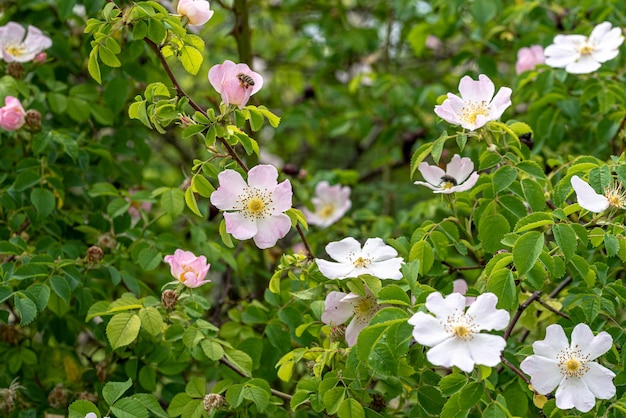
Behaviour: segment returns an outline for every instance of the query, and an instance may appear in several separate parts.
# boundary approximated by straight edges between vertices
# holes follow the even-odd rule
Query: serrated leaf
[[[197,204],[196,198],[193,192],[192,187],[188,187],[185,191],[184,197],[188,208],[195,214],[200,217],[203,217],[202,213],[201,213]]]
[[[554,224],[552,214],[544,212],[536,212],[528,215],[519,220],[515,225],[514,232],[523,232],[542,227]]]
[[[430,245],[427,241],[417,241],[413,246],[410,251],[409,256],[409,261],[419,261],[420,265],[420,274],[423,275],[427,273],[431,268],[434,262],[434,253]]]
[[[564,256],[566,260],[569,260],[576,251],[577,243],[577,239],[576,234],[572,228],[567,224],[554,224],[552,228],[553,235],[557,244]]]
[[[113,349],[125,346],[133,342],[137,338],[141,325],[141,321],[138,315],[130,312],[123,312],[113,316],[106,328],[106,332],[109,342]]]
[[[220,344],[212,340],[208,339],[204,339],[201,343],[202,350],[205,354],[210,360],[217,361],[222,358],[224,354],[224,350]]]
[[[253,364],[252,360],[248,354],[242,351],[230,348],[225,348],[225,355],[226,359],[232,363],[240,370],[245,373],[249,375],[252,373],[252,368]]]
[[[226,226],[225,221],[223,218],[222,220],[219,227],[219,233],[222,240],[222,241],[226,247],[230,248],[234,248],[234,245],[232,241],[231,235],[227,232],[226,231]]]
[[[363,408],[359,402],[353,398],[349,398],[344,400],[341,404],[337,412],[337,416],[340,418],[365,418],[365,413]]]
[[[133,394],[130,398],[140,403],[157,417],[160,418],[168,418],[168,414],[163,409],[160,404],[158,400],[154,395],[147,393],[136,393],[138,394]]]
[[[193,46],[186,45],[181,48],[179,58],[185,70],[189,73],[193,75],[197,74],[203,62],[203,58],[201,52]]]
[[[494,253],[505,246],[500,242],[506,234],[510,232],[510,227],[509,223],[505,217],[499,213],[491,214],[493,213],[483,213],[483,214],[478,225],[478,235],[483,245],[483,248],[489,253]]]
[[[192,177],[192,183],[191,187],[192,187],[194,191],[203,197],[208,197],[212,194],[215,189],[211,183],[209,182],[207,178],[200,174],[197,174]]]
[[[130,378],[123,382],[107,382],[102,390],[102,394],[104,398],[108,405],[111,405],[117,401],[132,385],[132,379]]]
[[[541,253],[544,242],[544,237],[542,233],[533,231],[520,236],[517,240],[513,248],[513,261],[519,273],[520,274],[524,274],[532,268]]]
[[[99,57],[102,62],[106,65],[113,68],[120,67],[121,63],[116,55],[112,50],[105,46],[100,45],[98,52]]]
[[[98,59],[98,47],[96,46],[91,52],[89,56],[88,63],[88,71],[91,76],[98,84],[102,84],[101,75]]]
[[[512,272],[508,269],[504,268],[496,270],[489,276],[487,284],[487,291],[495,294],[498,298],[498,308],[509,310],[514,308],[517,300],[517,290]]]
[[[61,276],[55,276],[50,277],[49,282],[52,289],[64,302],[69,303],[70,298],[71,294],[71,289],[67,279]]]
[[[37,211],[41,219],[46,218],[54,210],[56,202],[54,195],[50,190],[42,188],[36,188],[31,191],[30,196],[31,202]]]
[[[88,413],[92,413],[96,414],[96,417],[99,418],[101,417],[100,413],[96,405],[89,401],[85,400],[79,400],[72,402],[69,407],[69,418],[84,418]]]
[[[256,406],[260,412],[263,412],[270,402],[270,393],[262,388],[258,386],[249,386],[246,384],[244,388],[243,394],[244,398],[249,400],[253,402]]]
[[[240,384],[235,384],[230,386],[226,392],[225,397],[226,400],[229,405],[236,408],[244,401],[243,391],[244,393],[244,386]]]
[[[37,312],[37,307],[33,301],[27,297],[23,296],[17,296],[14,298],[15,308],[16,312],[20,318],[20,325],[28,325],[33,321],[36,316]]]
[[[139,402],[131,398],[122,398],[110,407],[112,413],[118,418],[149,418],[148,410]]]
[[[170,417],[174,417],[182,415],[185,408],[193,399],[185,393],[177,393],[172,399],[168,407],[167,412]]]
[[[152,307],[146,307],[139,310],[138,314],[141,321],[141,327],[145,330],[151,335],[155,336],[162,332],[163,328],[163,319],[160,313],[156,308]]]
[[[517,170],[510,166],[505,165],[500,168],[494,173],[493,178],[493,187],[496,194],[506,189],[514,182],[517,177]]]
[[[206,391],[206,379],[199,377],[192,377],[189,381],[185,387],[185,393],[193,398],[200,398],[204,396]]]

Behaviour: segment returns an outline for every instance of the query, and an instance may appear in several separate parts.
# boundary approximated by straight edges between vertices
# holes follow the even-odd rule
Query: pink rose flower
[[[292,189],[289,179],[277,184],[278,173],[275,167],[268,165],[257,165],[248,172],[248,183],[246,183],[238,172],[230,169],[225,170],[218,175],[219,186],[217,190],[211,194],[210,201],[217,209],[225,210],[224,217],[226,225],[226,231],[239,240],[244,240],[252,238],[257,246],[262,249],[274,246],[279,238],[283,238],[291,228],[291,220],[284,212],[292,207]]]
[[[204,280],[210,267],[210,264],[208,264],[205,256],[196,257],[192,252],[176,249],[174,255],[168,255],[164,257],[164,261],[170,264],[171,268],[171,274],[178,280],[186,286],[190,288],[195,288],[211,281],[209,280]]]
[[[524,47],[517,51],[516,73],[520,74],[525,71],[534,69],[537,65],[545,63],[545,58],[542,46],[538,45],[534,45],[530,47]]]
[[[0,49],[2,52],[2,59],[7,62],[28,62],[33,60],[38,54],[52,45],[51,39],[43,34],[39,29],[33,26],[28,26],[28,33],[20,24],[10,21],[7,25],[0,27]]]
[[[459,90],[461,97],[451,93],[447,93],[447,99],[440,105],[435,106],[434,110],[437,115],[446,121],[454,125],[460,125],[464,128],[473,131],[485,125],[487,122],[499,119],[507,107],[511,105],[511,96],[512,90],[507,87],[501,87],[494,97],[495,88],[494,84],[485,74],[480,74],[477,81],[468,76],[464,76],[460,81],[459,86]]]
[[[356,344],[359,333],[368,325],[370,321],[380,308],[375,297],[371,294],[370,290],[366,288],[366,295],[362,296],[352,293],[347,294],[342,292],[333,291],[328,294],[325,300],[325,309],[321,318],[323,323],[333,326],[343,324],[352,318],[346,329],[345,338],[348,345],[350,347]]]
[[[313,225],[317,225],[323,228],[327,227],[339,220],[351,207],[350,192],[350,188],[346,186],[344,187],[338,184],[331,187],[327,181],[321,181],[316,185],[315,192],[315,196],[311,199],[314,206],[315,210],[311,211],[307,208],[302,209],[305,215],[309,224]]]
[[[213,16],[214,12],[210,8],[209,0],[180,0],[177,7],[178,14],[185,16],[188,20],[190,25],[194,26],[203,25]]]
[[[241,63],[237,64],[227,59],[223,64],[214,65],[209,71],[208,76],[211,85],[221,94],[222,100],[227,106],[231,104],[238,105],[240,109],[246,105],[250,97],[261,89],[263,85],[263,79],[261,75],[255,72],[251,71],[247,64]]]
[[[11,131],[17,130],[23,126],[25,122],[25,117],[26,113],[20,102],[17,98],[8,95],[5,99],[5,106],[0,109],[0,127],[6,130]]]

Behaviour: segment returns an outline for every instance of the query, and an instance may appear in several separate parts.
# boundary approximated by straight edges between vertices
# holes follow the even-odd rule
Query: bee
[[[243,73],[240,73],[236,76],[239,80],[242,87],[242,88],[246,89],[251,86],[252,86],[256,85],[252,77]]]
[[[457,184],[457,180],[453,177],[446,175],[445,175],[441,177],[442,184],[443,183],[447,183],[453,185],[451,186],[456,186]]]

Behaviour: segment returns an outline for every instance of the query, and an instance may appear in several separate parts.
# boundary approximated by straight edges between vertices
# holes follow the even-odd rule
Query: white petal
[[[442,181],[442,177],[446,174],[443,169],[435,165],[430,165],[425,162],[423,162],[418,165],[418,169],[424,178],[427,182],[434,186],[439,186]]]
[[[339,262],[350,262],[351,257],[361,255],[361,245],[356,239],[351,237],[347,237],[340,241],[334,242],[329,243],[325,248],[328,255],[333,259]]]
[[[457,311],[463,312],[465,308],[465,300],[464,296],[457,293],[453,293],[449,295],[444,299],[440,292],[433,292],[427,297],[425,305],[430,312],[434,313],[437,318],[444,321],[451,315]]]
[[[473,161],[469,158],[465,157],[462,158],[456,153],[446,167],[446,175],[453,177],[457,182],[458,185],[464,182],[472,172],[474,169],[474,165]]]
[[[419,181],[415,181],[414,184],[417,185],[422,185],[427,187],[434,191],[436,193],[448,193],[450,192],[446,192],[446,190],[440,187],[432,185],[432,184],[425,182]]]
[[[332,291],[327,296],[325,302],[325,310],[320,319],[326,324],[344,324],[353,314],[353,304],[341,301],[347,294],[342,292]]]
[[[358,336],[362,329],[363,329],[369,324],[366,322],[358,321],[354,317],[348,326],[347,326],[345,335],[347,344],[350,347],[356,344]]]
[[[430,347],[439,344],[447,339],[452,337],[445,330],[441,322],[434,317],[423,312],[416,312],[408,321],[408,323],[414,326],[413,333],[413,337],[419,344]]]
[[[579,205],[585,209],[589,210],[589,211],[598,213],[606,210],[609,206],[609,202],[606,197],[595,192],[595,190],[587,183],[575,175],[571,179],[571,184],[576,194]]]
[[[557,361],[536,355],[531,355],[522,361],[520,365],[521,370],[525,373],[531,376],[531,383],[536,391],[541,394],[546,395],[552,392],[564,378],[560,371]]]
[[[479,174],[477,172],[473,172],[467,180],[461,184],[448,189],[448,191],[453,192],[463,192],[471,189],[476,183],[479,178]]]
[[[568,64],[565,68],[566,71],[571,74],[587,74],[595,71],[601,67],[600,63],[595,60],[590,54],[586,56],[581,56],[579,60],[575,62]]]
[[[398,254],[396,250],[392,247],[385,244],[381,238],[370,238],[366,240],[361,253],[364,258],[371,258],[375,262],[387,260],[397,256]]]
[[[401,272],[401,266],[403,262],[403,259],[398,257],[382,261],[374,262],[366,267],[367,273],[372,275],[381,279],[387,279],[400,280],[403,276]]]
[[[496,295],[492,293],[485,293],[478,296],[475,302],[471,304],[466,313],[466,315],[474,317],[474,321],[478,326],[480,330],[500,330],[505,328],[508,324],[510,317],[509,313],[502,309],[496,309],[496,305],[498,300]]]
[[[569,347],[569,342],[562,327],[556,323],[547,327],[544,339],[533,343],[533,350],[536,355],[556,360],[558,354],[564,349]]]
[[[354,271],[354,266],[350,263],[345,263],[331,262],[326,260],[320,259],[315,260],[320,271],[324,276],[330,279],[343,279],[349,277],[354,277],[350,274]]]
[[[596,43],[601,43],[603,37],[608,34],[612,27],[611,22],[605,21],[595,26],[592,31],[589,37],[589,41]]]
[[[507,87],[501,87],[498,92],[490,104],[490,110],[489,119],[494,120],[499,119],[507,108],[511,105],[511,98],[512,90]]]
[[[612,381],[615,376],[615,373],[605,367],[593,362],[585,364],[589,367],[589,370],[582,378],[584,382],[596,398],[601,399],[611,399],[616,393],[616,388]]]
[[[581,379],[572,377],[572,378],[563,379],[558,388],[555,394],[556,400],[556,404],[559,409],[569,409],[573,407],[582,412],[588,412],[595,406],[595,398],[593,394]]]
[[[613,341],[611,335],[604,331],[595,336],[588,325],[580,322],[574,329],[571,336],[571,347],[580,349],[584,353],[590,355],[589,360],[593,360],[605,353],[611,348]]]
[[[465,342],[457,338],[451,338],[431,348],[427,353],[427,358],[432,364],[447,367],[455,366],[468,373],[472,371],[474,367],[474,361],[472,358]]]
[[[506,345],[506,341],[502,337],[495,335],[478,333],[474,335],[472,339],[466,342],[466,344],[475,363],[492,367],[497,366],[500,362],[500,356]]]
[[[459,113],[455,111],[450,98],[448,98],[440,105],[435,106],[434,111],[437,115],[447,122],[456,125],[460,124]]]

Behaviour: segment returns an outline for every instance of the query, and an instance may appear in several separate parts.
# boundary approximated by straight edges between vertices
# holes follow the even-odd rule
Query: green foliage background
[[[224,396],[226,404],[211,416],[426,416],[571,416],[584,414],[556,409],[554,398],[542,405],[519,375],[503,364],[493,369],[481,366],[471,374],[434,367],[427,362],[424,348],[413,341],[407,320],[434,290],[450,294],[453,280],[464,277],[473,296],[490,290],[500,298],[498,307],[520,315],[510,328],[504,358],[514,366],[532,353],[532,342],[543,338],[547,325],[559,323],[569,332],[579,322],[613,335],[614,347],[599,361],[616,373],[617,397],[598,403],[588,416],[624,416],[624,326],[626,238],[623,210],[592,216],[579,208],[569,182],[573,174],[586,178],[597,191],[626,179],[623,123],[626,113],[624,52],[591,75],[577,76],[543,66],[516,76],[514,67],[517,49],[534,44],[547,46],[558,33],[587,33],[602,20],[626,27],[622,0],[518,1],[489,0],[377,1],[242,0],[210,2],[216,15],[199,30],[188,30],[158,2],[116,2],[123,12],[104,1],[7,0],[0,5],[2,26],[10,21],[37,26],[54,40],[45,64],[26,63],[23,77],[12,77],[0,61],[0,104],[6,96],[19,96],[26,109],[37,109],[44,116],[40,131],[0,132],[0,389],[0,408],[7,416],[42,416],[45,412],[81,417],[92,410],[99,416],[206,416],[201,399],[210,392]],[[237,167],[224,144],[228,143],[250,168],[259,162],[260,149],[282,158],[281,176],[293,182],[295,207],[309,206],[315,184],[321,180],[352,186],[352,211],[330,229],[308,228],[304,234],[315,256],[323,258],[326,243],[348,237],[381,237],[404,257],[403,280],[394,283],[369,277],[343,282],[327,280],[307,258],[292,249],[302,239],[294,230],[274,248],[262,251],[249,242],[234,242],[219,228],[223,217],[208,204],[220,170]],[[496,84],[513,88],[512,105],[501,118],[507,125],[489,125],[478,137],[438,120],[432,109],[442,95],[457,91],[460,77],[487,74]],[[332,290],[363,292],[366,283],[384,306],[350,349],[320,321],[326,294]],[[420,160],[448,162],[455,152],[472,158],[481,174],[478,185],[449,202],[413,184]],[[248,63],[265,77],[265,85],[244,110],[223,109],[206,76],[210,67],[227,59]],[[180,248],[208,257],[212,284],[184,293],[173,311],[162,306],[160,293],[171,277],[163,258]],[[127,209],[151,202],[152,207],[133,220]],[[91,245],[103,249],[102,261],[87,258]],[[180,87],[178,92],[155,51],[159,51]],[[518,140],[531,127],[532,149]],[[181,89],[208,114],[198,113]],[[183,127],[182,114],[197,124]]]

